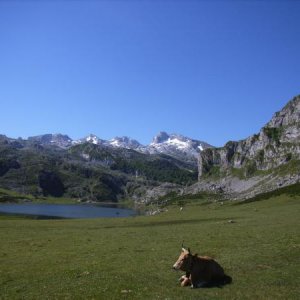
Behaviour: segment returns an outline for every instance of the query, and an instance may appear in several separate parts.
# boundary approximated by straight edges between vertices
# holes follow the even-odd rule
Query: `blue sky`
[[[0,133],[13,137],[25,137],[46,133],[65,133],[76,139],[92,133],[104,139],[127,135],[145,144],[149,143],[154,135],[160,131],[178,133],[219,146],[230,140],[239,140],[259,131],[264,124],[294,96],[300,93],[300,1],[243,1],[231,0],[194,1],[190,0],[114,1],[56,1],[9,1],[1,0],[0,5]]]

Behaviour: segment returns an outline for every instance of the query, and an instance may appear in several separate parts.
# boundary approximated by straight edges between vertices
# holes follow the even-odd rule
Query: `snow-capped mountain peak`
[[[118,147],[130,149],[137,149],[143,146],[136,140],[130,138],[126,136],[122,136],[124,137],[116,137],[108,141],[109,145],[113,146],[114,147]]]
[[[102,140],[95,135],[93,134],[88,135],[85,139],[86,141],[94,144],[101,144],[102,142]]]
[[[158,144],[167,144],[172,145],[183,148],[189,147],[189,146],[194,140],[193,140],[182,135],[176,134],[169,134],[165,132],[159,132],[153,139],[151,144],[150,145],[150,146],[154,146]]]
[[[197,159],[199,152],[204,150],[204,149],[212,146],[204,142],[196,140],[177,134],[169,134],[165,132],[159,132],[153,139],[151,144],[146,148],[148,148],[148,152],[153,154],[156,153],[162,153],[167,154],[171,156],[178,157],[186,156],[187,159]]]
[[[44,145],[53,145],[58,146],[63,148],[71,146],[72,142],[72,139],[67,135],[56,133],[58,134],[45,134],[36,136],[28,137],[28,140],[40,143]]]
[[[151,144],[149,145],[155,144],[162,143],[169,139],[170,136],[166,133],[166,132],[162,131],[158,133],[153,139]]]
[[[87,142],[90,143],[97,145],[100,145],[105,144],[105,141],[101,139],[95,135],[93,134],[89,134],[89,135],[85,137],[78,140],[74,140],[72,143],[73,145],[85,143]]]

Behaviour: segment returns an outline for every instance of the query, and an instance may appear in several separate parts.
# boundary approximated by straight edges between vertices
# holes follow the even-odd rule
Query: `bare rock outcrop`
[[[212,148],[206,149],[200,153],[198,165],[199,177],[198,188],[211,190],[214,188],[227,192],[235,193],[236,195],[256,190],[257,192],[267,189],[274,189],[283,181],[285,185],[294,183],[298,181],[300,172],[299,166],[300,156],[300,95],[288,102],[280,112],[276,112],[270,121],[261,129],[259,133],[251,136],[244,140],[238,141],[230,141],[220,148]],[[289,165],[292,165],[291,175],[288,168],[281,174],[278,172],[273,174],[273,170]]]

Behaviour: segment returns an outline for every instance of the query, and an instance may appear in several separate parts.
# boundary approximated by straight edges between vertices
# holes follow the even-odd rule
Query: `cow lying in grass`
[[[193,288],[207,287],[225,285],[223,284],[231,283],[232,280],[230,276],[227,276],[224,272],[223,268],[213,259],[207,256],[192,255],[189,248],[187,250],[182,247],[182,251],[178,259],[174,265],[173,264],[173,269],[177,270],[181,270],[186,272],[186,274],[180,277],[181,286],[190,286]]]

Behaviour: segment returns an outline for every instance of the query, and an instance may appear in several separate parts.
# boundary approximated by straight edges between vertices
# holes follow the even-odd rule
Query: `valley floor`
[[[208,203],[201,200],[189,202],[180,212],[179,206],[168,207],[168,211],[156,216],[145,216],[120,219],[67,220],[32,220],[9,217],[0,217],[0,299],[298,299],[300,292],[299,284],[300,272],[299,256],[300,252],[300,223],[299,218],[300,196],[281,195],[269,199],[239,205],[230,203]],[[182,273],[173,271],[172,266],[179,255],[183,239],[186,246],[200,255],[208,255],[214,257],[224,268],[227,274],[233,278],[233,283],[222,288],[191,289],[179,287],[178,279]]]

